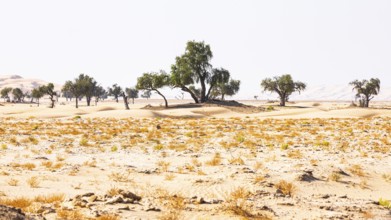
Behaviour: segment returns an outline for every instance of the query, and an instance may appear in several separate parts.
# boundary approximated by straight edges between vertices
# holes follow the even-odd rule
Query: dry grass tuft
[[[7,185],[14,186],[18,186],[19,182],[19,180],[12,178],[10,179],[9,179],[7,183],[9,184]]]
[[[24,210],[31,205],[33,201],[31,199],[24,197],[18,197],[13,199],[5,198],[0,198],[0,204],[2,205],[9,206],[22,209],[23,210]]]
[[[70,220],[77,220],[86,219],[86,218],[82,213],[80,210],[70,210],[60,209],[56,211],[58,220],[59,219]]]
[[[283,194],[288,196],[292,196],[297,191],[297,187],[292,183],[288,182],[284,180],[282,180],[275,184],[276,189],[280,191]]]
[[[211,166],[215,166],[220,165],[222,160],[221,155],[221,154],[217,152],[212,159],[206,162],[207,165]]]
[[[104,214],[96,218],[96,220],[118,220],[122,219],[117,215],[113,214]]]
[[[38,188],[40,184],[40,181],[38,177],[36,176],[32,176],[34,177],[31,177],[26,181],[28,185],[32,188]]]
[[[356,164],[354,165],[352,165],[349,169],[350,172],[355,175],[361,177],[365,176],[365,172],[364,172],[362,167],[360,165]]]

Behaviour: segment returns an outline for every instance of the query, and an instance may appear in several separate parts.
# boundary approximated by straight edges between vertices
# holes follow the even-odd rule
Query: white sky
[[[116,83],[127,87],[135,85],[137,77],[144,72],[163,70],[169,71],[176,56],[183,53],[188,40],[204,41],[211,45],[214,56],[212,63],[216,67],[223,67],[229,70],[233,77],[242,81],[241,96],[251,96],[260,93],[260,82],[263,78],[286,73],[292,74],[295,79],[311,84],[346,84],[354,79],[377,77],[381,79],[383,86],[391,86],[391,1],[385,0],[294,0],[271,0],[267,1],[233,0],[145,0],[141,1],[97,0],[69,0],[65,1],[51,0],[1,0],[0,7],[0,74],[18,74],[26,78],[38,78],[61,84],[66,80],[75,78],[79,73],[86,73],[96,78],[102,85],[107,86]]]

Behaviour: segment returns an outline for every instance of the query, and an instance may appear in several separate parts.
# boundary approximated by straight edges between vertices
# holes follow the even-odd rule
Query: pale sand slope
[[[391,165],[390,110],[349,108],[347,103],[322,103],[314,108],[312,103],[298,103],[286,108],[275,107],[275,111],[247,114],[237,113],[221,107],[213,107],[155,110],[141,110],[146,103],[131,105],[131,111],[123,110],[123,104],[109,102],[97,106],[74,108],[73,104],[57,105],[55,109],[16,104],[0,106],[0,145],[6,145],[0,152],[0,191],[6,195],[0,198],[30,197],[55,193],[64,193],[67,199],[88,192],[103,196],[111,188],[127,189],[143,197],[139,204],[128,204],[120,203],[108,204],[98,201],[89,203],[89,208],[82,206],[81,211],[88,216],[93,216],[98,212],[105,211],[119,215],[123,219],[155,219],[174,211],[169,202],[177,195],[185,198],[185,203],[178,215],[185,219],[241,219],[230,208],[230,193],[241,187],[249,191],[243,206],[251,213],[263,212],[274,219],[391,219],[390,211],[375,204],[380,198],[391,199]],[[296,188],[292,196],[284,196],[277,192],[275,186],[282,179],[294,184]],[[40,181],[38,188],[31,188],[26,181],[35,175]],[[77,210],[81,205],[73,202],[63,202],[60,207]],[[209,164],[216,152],[220,153],[222,159],[213,166]],[[45,213],[46,219],[55,219],[58,211]],[[214,204],[197,204],[196,196]],[[312,171],[313,177],[299,178],[308,170]],[[27,162],[36,165],[30,170],[22,166]],[[19,182],[15,187],[10,184],[12,178]],[[52,167],[43,164],[47,161],[53,162]],[[167,190],[171,195],[166,196],[161,189]],[[339,177],[338,181],[333,181],[333,174]],[[34,143],[29,137],[37,139],[39,143]],[[267,103],[253,103],[268,107]],[[153,208],[162,210],[159,212],[149,210]],[[130,210],[120,210],[127,206]],[[88,144],[82,144],[84,138]],[[161,103],[157,100],[151,103]]]
[[[137,100],[135,104],[130,104],[130,110],[124,110],[124,104],[120,101],[119,103],[111,102],[99,102],[97,107],[93,102],[91,107],[87,107],[84,102],[80,102],[80,107],[76,109],[73,102],[69,102],[59,101],[63,104],[57,104],[54,109],[50,109],[47,102],[40,105],[26,103],[24,104],[17,104],[1,103],[0,110],[0,117],[17,117],[26,118],[30,117],[45,118],[68,118],[76,116],[82,116],[90,118],[99,117],[104,117],[123,118],[132,117],[136,118],[153,117],[198,118],[209,117],[228,118],[233,117],[278,118],[350,118],[380,116],[391,116],[391,104],[386,102],[373,102],[377,109],[350,108],[349,104],[341,102],[328,102],[316,103],[320,106],[313,106],[314,102],[301,102],[293,104],[288,104],[288,107],[283,108],[279,107],[275,104],[268,104],[260,102],[248,101],[244,101],[245,104],[267,107],[272,105],[275,110],[251,114],[245,114],[232,111],[223,107],[173,108],[157,110],[141,109],[148,104],[157,105],[163,105],[162,100]],[[190,100],[181,101],[175,100],[169,100],[171,105],[190,103]]]

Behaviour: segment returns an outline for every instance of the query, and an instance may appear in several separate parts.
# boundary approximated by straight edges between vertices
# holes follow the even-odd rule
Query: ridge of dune
[[[22,90],[27,91],[31,90],[40,86],[50,83],[46,81],[41,79],[37,79],[23,78],[22,76],[18,75],[0,75],[0,89],[4,88],[5,87],[17,88],[21,88]],[[61,90],[61,85],[57,84],[54,84],[55,88],[57,91]]]

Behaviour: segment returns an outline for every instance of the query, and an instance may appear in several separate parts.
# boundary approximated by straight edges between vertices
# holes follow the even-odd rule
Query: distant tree
[[[239,91],[240,87],[240,82],[241,81],[232,79],[227,82],[221,83],[219,83],[211,90],[210,95],[210,99],[215,99],[219,96],[221,100],[225,100],[225,96],[232,96],[236,94]]]
[[[98,85],[94,78],[84,74],[80,74],[78,80],[77,80],[79,84],[81,84],[82,89],[83,87],[83,94],[86,98],[87,106],[90,106],[91,100],[95,93],[95,91]]]
[[[30,99],[30,103],[34,102],[33,101],[33,98],[31,93],[29,92],[31,91],[27,91],[24,93],[24,97],[28,99]]]
[[[62,89],[62,91],[67,91],[74,96],[75,100],[76,100],[75,107],[77,108],[79,107],[78,102],[80,98],[81,97],[82,97],[84,93],[84,90],[81,84],[79,83],[78,82],[78,78],[77,78],[73,81],[69,81],[71,80],[66,81]]]
[[[155,91],[158,94],[164,99],[166,108],[168,107],[168,103],[166,97],[158,90],[166,86],[170,85],[170,76],[163,71],[160,71],[160,73],[145,73],[140,77],[138,77],[137,82],[136,89],[139,90]]]
[[[101,98],[102,100],[105,99],[107,97],[107,93],[105,89],[101,86],[97,86],[94,92],[95,102],[96,107],[98,102]]]
[[[174,65],[171,66],[171,85],[175,88],[179,88],[183,91],[189,93],[196,103],[202,102],[207,102],[211,97],[211,93],[216,86],[220,83],[228,83],[231,74],[225,69],[214,69],[210,63],[213,55],[209,45],[202,42],[189,41],[187,43],[185,52],[183,55],[176,57],[176,61]],[[199,87],[195,87],[195,83],[199,83]]]
[[[115,99],[118,104],[118,100],[119,96],[123,95],[123,91],[121,87],[116,84],[115,84],[110,88],[108,90],[109,95],[114,96]]]
[[[219,85],[221,93],[221,99],[224,100],[225,96],[232,96],[236,94],[239,91],[240,87],[240,80],[233,80],[231,79],[228,83],[220,84]]]
[[[371,78],[369,81],[364,79],[363,81],[356,80],[349,83],[352,87],[353,85],[353,90],[356,90],[357,94],[356,93],[356,98],[358,98],[360,102],[360,107],[369,107],[369,102],[373,99],[376,94],[377,96],[380,90],[380,80],[377,78]]]
[[[126,89],[126,93],[128,97],[128,98],[132,99],[132,104],[134,104],[134,100],[139,97],[139,91],[135,88],[126,88],[125,91]]]
[[[34,88],[31,93],[32,98],[34,98],[38,101],[37,102],[38,107],[40,103],[39,101],[44,95],[45,94],[43,90],[43,87],[41,86],[37,88]]]
[[[72,101],[73,95],[70,91],[68,91],[64,90],[64,86],[61,90],[63,97],[67,98],[66,99],[66,101]]]
[[[291,94],[296,91],[300,93],[301,91],[305,90],[306,86],[306,84],[302,82],[298,81],[294,82],[290,74],[284,74],[286,75],[277,76],[273,78],[267,78],[263,80],[262,79],[261,86],[264,91],[276,92],[279,95],[280,99],[280,106],[285,106],[285,104]]]
[[[23,91],[19,88],[16,88],[12,89],[12,91],[13,99],[17,102],[22,102],[22,100],[24,96],[24,95]]]
[[[56,91],[54,91],[54,84],[52,83],[48,83],[48,84],[41,87],[40,88],[43,93],[49,96],[49,98],[51,102],[50,108],[54,108],[56,99],[54,98],[58,96],[58,95]]]
[[[0,91],[1,97],[2,98],[4,99],[4,103],[5,102],[10,99],[9,94],[12,90],[12,88],[10,87],[6,87],[4,88]]]
[[[254,97],[255,100],[258,100],[258,96],[256,94]]]
[[[146,98],[148,100],[151,96],[151,91],[149,90],[145,90],[141,95],[142,98]]]

